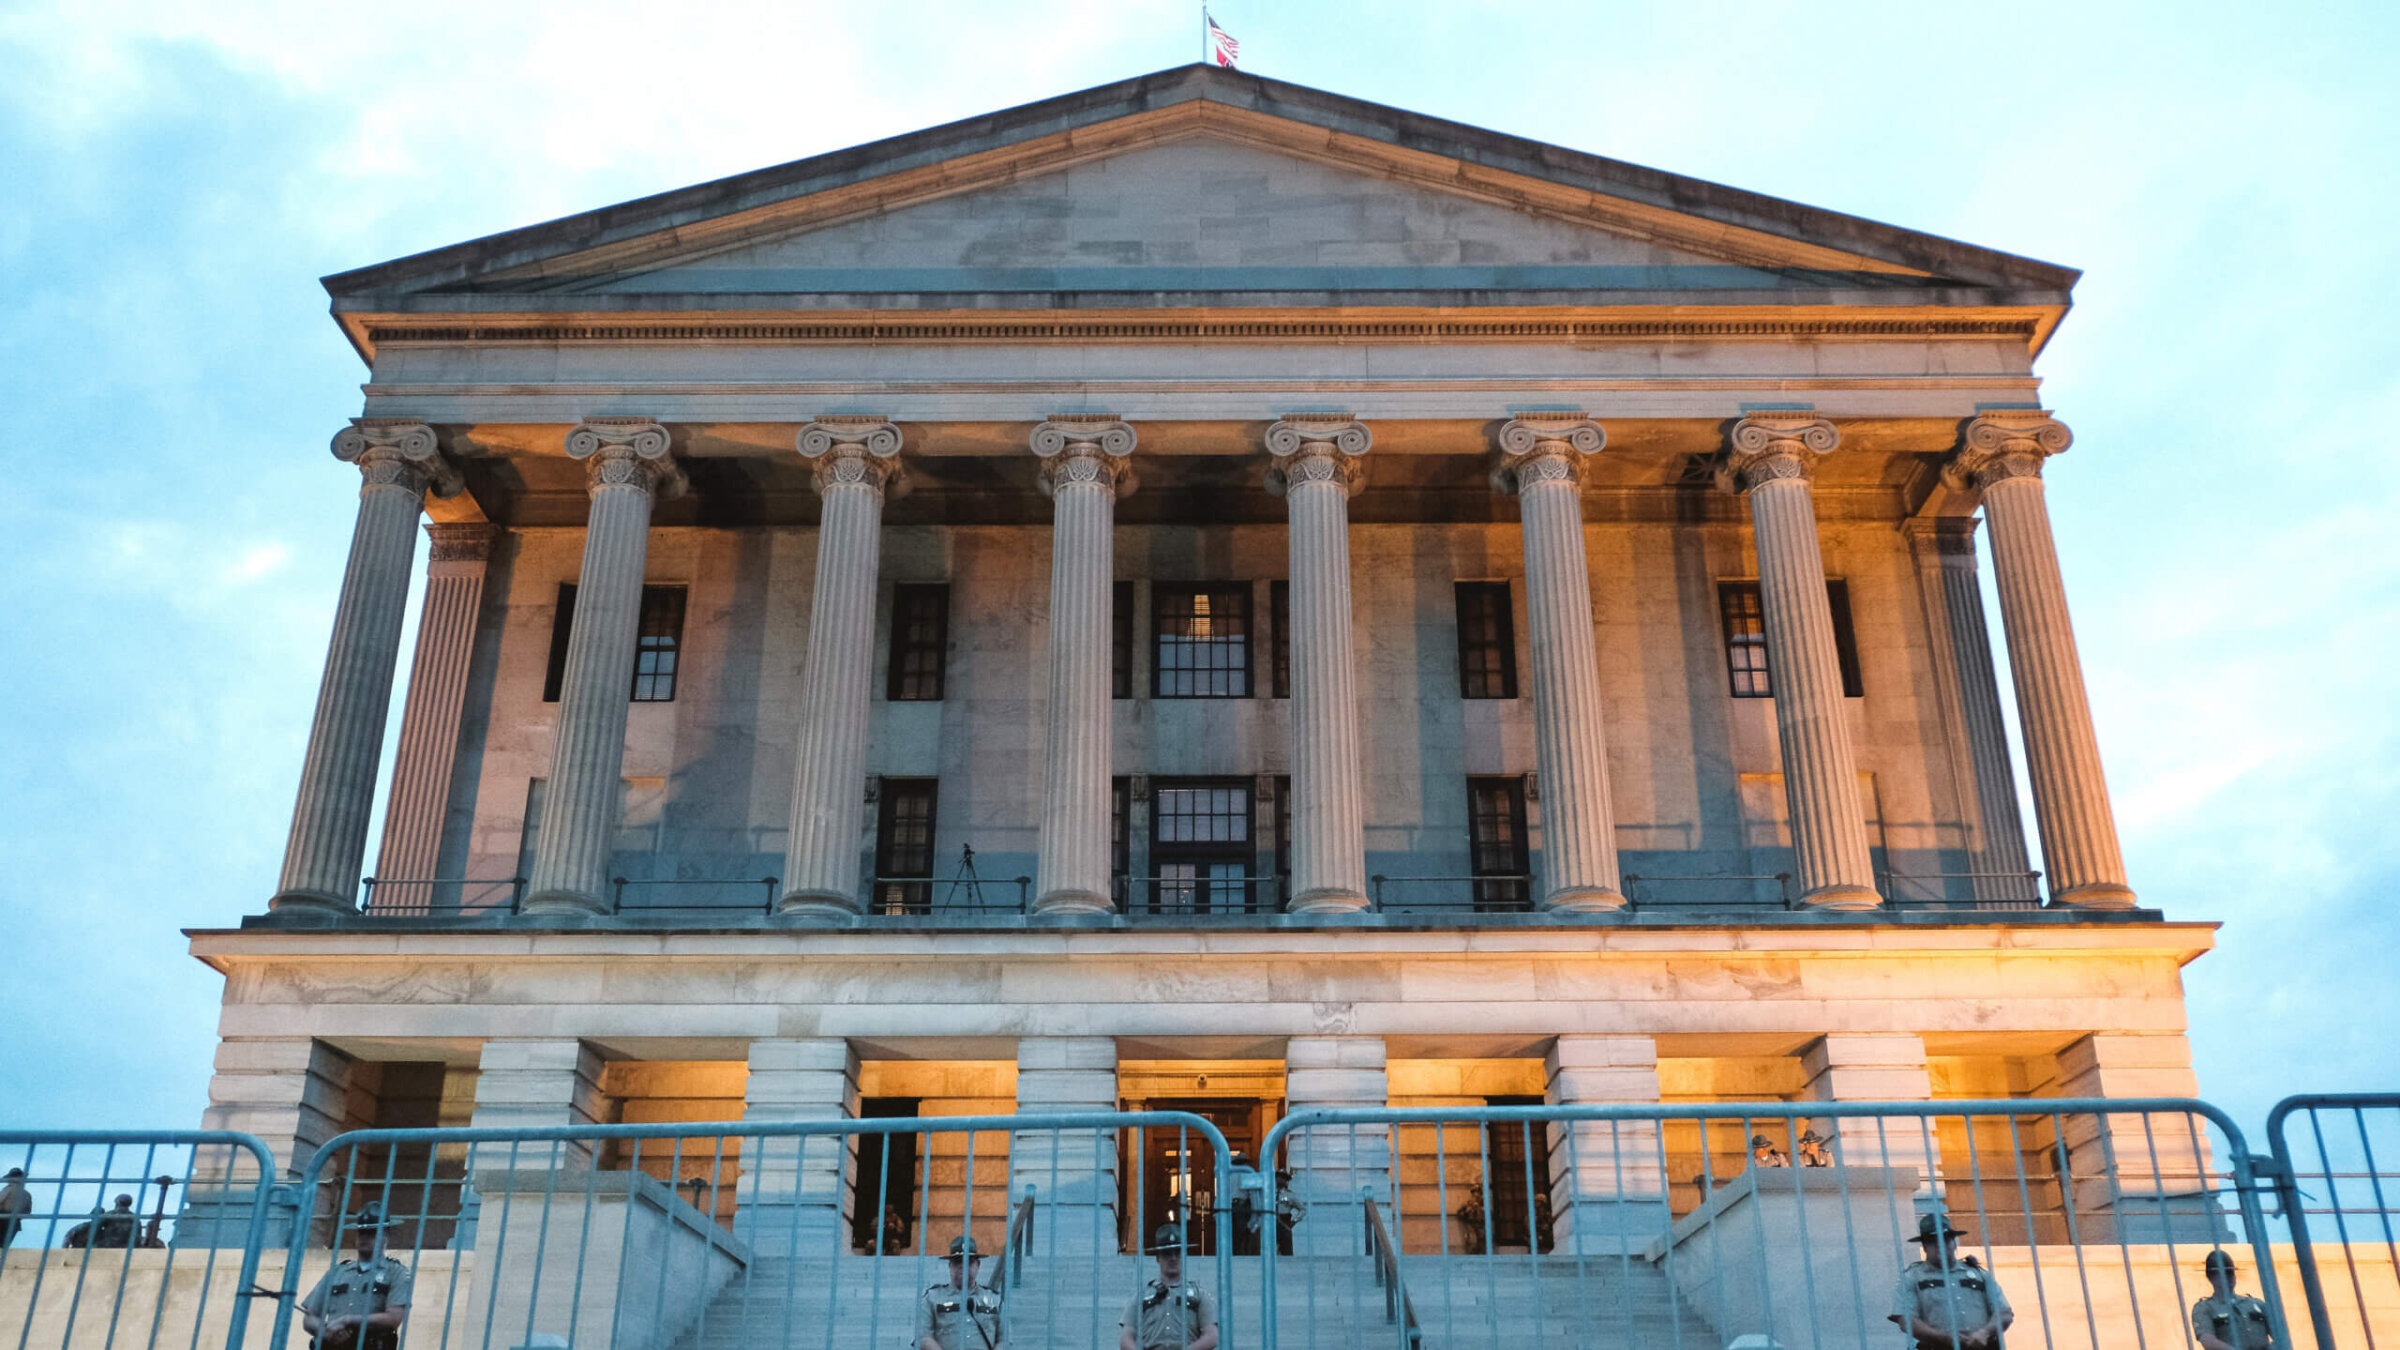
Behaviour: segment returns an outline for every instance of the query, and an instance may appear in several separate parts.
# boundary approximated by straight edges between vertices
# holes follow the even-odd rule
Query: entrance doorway
[[[899,1254],[914,1250],[918,1217],[918,1135],[914,1133],[867,1134],[857,1136],[851,1239],[855,1252]],[[862,1119],[916,1118],[920,1115],[920,1098],[869,1097],[861,1099],[859,1113]]]
[[[1121,1213],[1135,1213],[1138,1200],[1139,1223],[1130,1246],[1141,1251],[1159,1226],[1183,1224],[1190,1251],[1196,1255],[1215,1255],[1215,1207],[1232,1203],[1233,1196],[1217,1174],[1214,1152],[1203,1139],[1172,1127],[1151,1127],[1138,1131],[1139,1160],[1133,1158],[1137,1132],[1124,1131],[1123,1154]],[[1193,1099],[1153,1099],[1141,1104],[1143,1110],[1188,1112],[1209,1121],[1225,1136],[1230,1152],[1256,1163],[1257,1143],[1263,1133],[1266,1104],[1262,1099],[1213,1097]]]

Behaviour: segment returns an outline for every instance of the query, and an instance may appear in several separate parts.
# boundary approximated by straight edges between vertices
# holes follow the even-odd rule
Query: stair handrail
[[[1372,1188],[1361,1188],[1368,1254],[1373,1264],[1377,1286],[1384,1290],[1387,1321],[1398,1321],[1403,1328],[1405,1345],[1411,1350],[1418,1350],[1422,1340],[1422,1328],[1402,1276],[1397,1244],[1393,1242],[1380,1206]]]
[[[1032,1242],[1036,1204],[1036,1187],[1029,1183],[1021,1200],[1013,1206],[999,1265],[989,1286],[995,1293],[1004,1293],[1011,1275],[1021,1276],[1023,1259]]]

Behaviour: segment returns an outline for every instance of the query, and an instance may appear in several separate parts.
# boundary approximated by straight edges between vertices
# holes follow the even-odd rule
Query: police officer
[[[2274,1350],[2275,1344],[2265,1305],[2260,1299],[2235,1292],[2238,1270],[2230,1254],[2220,1249],[2209,1252],[2203,1267],[2213,1293],[2195,1303],[2191,1313],[2193,1333],[2203,1350]]]
[[[1972,1257],[1961,1260],[1954,1249],[1960,1232],[1943,1215],[1920,1215],[1917,1238],[1922,1257],[1901,1269],[1892,1320],[1919,1350],[2003,1350],[2003,1334],[2013,1321],[2013,1311],[1996,1281]]]
[[[298,1306],[315,1350],[396,1350],[400,1328],[408,1317],[413,1281],[406,1267],[382,1253],[382,1231],[399,1225],[399,1220],[385,1220],[380,1205],[371,1203],[363,1207],[349,1226],[355,1233],[355,1260],[336,1262]]]
[[[26,1174],[22,1168],[11,1168],[0,1181],[0,1250],[8,1247],[33,1209],[33,1202],[25,1183]]]
[[[1159,1275],[1130,1300],[1120,1321],[1119,1350],[1214,1350],[1219,1338],[1216,1307],[1212,1296],[1198,1284],[1181,1278],[1185,1237],[1178,1224],[1162,1224],[1154,1233],[1149,1251],[1156,1259]]]
[[[946,1282],[931,1286],[921,1295],[916,1327],[915,1350],[997,1350],[1001,1342],[1000,1312],[1003,1298],[997,1291],[979,1285],[976,1277],[981,1257],[973,1238],[962,1235],[951,1242],[948,1258],[949,1274]]]

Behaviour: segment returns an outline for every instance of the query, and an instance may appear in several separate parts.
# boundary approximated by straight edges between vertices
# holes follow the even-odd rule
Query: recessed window
[[[938,780],[926,778],[887,778],[880,779],[873,910],[881,914],[927,913],[931,903]]]
[[[886,695],[888,701],[940,701],[944,696],[950,587],[945,584],[902,584],[894,587]]]
[[[1112,667],[1112,699],[1129,699],[1133,697],[1134,680],[1133,675],[1135,644],[1135,583],[1131,581],[1116,581],[1112,588],[1112,622],[1111,645]]]
[[[1249,587],[1242,585],[1201,586],[1153,584],[1153,696],[1160,698],[1246,698],[1251,696],[1251,635]]]
[[[1288,700],[1291,689],[1291,624],[1288,580],[1275,580],[1270,583],[1271,677],[1271,697]]]
[[[1112,813],[1111,859],[1113,901],[1120,910],[1125,909],[1130,871],[1130,828],[1131,778],[1126,776],[1116,776],[1111,781]]]
[[[644,586],[642,592],[636,632],[636,653],[630,699],[635,702],[666,702],[674,700],[680,665],[680,644],[686,606],[685,586]],[[544,680],[543,702],[558,702],[561,695],[578,591],[575,583],[559,584]]]
[[[1509,587],[1506,582],[1458,582],[1455,587],[1458,642],[1462,697],[1469,699],[1513,699],[1517,697],[1514,637]]]
[[[1522,777],[1472,777],[1467,780],[1470,816],[1470,871],[1473,876],[1473,903],[1476,910],[1522,910],[1530,907],[1529,854],[1527,835],[1525,782]]]
[[[1257,896],[1249,880],[1254,858],[1251,787],[1247,780],[1161,780],[1153,780],[1151,865],[1158,878],[1152,901],[1154,911],[1180,913],[1245,912],[1256,908]]]
[[[1772,698],[1771,668],[1765,633],[1762,596],[1758,582],[1720,582],[1719,587],[1720,614],[1727,658],[1730,693],[1735,698]],[[1826,584],[1838,663],[1845,697],[1863,697],[1863,682],[1846,581],[1830,578]]]

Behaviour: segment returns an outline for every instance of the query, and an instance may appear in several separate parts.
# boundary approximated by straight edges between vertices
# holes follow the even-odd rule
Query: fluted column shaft
[[[360,875],[412,569],[416,528],[428,488],[457,491],[458,479],[440,457],[433,431],[422,424],[361,421],[334,437],[333,454],[363,471],[360,503],[302,772],[279,885],[270,907],[351,911]]]
[[[1775,715],[1801,903],[1834,911],[1869,909],[1882,903],[1876,890],[1809,480],[1808,463],[1839,444],[1832,423],[1811,417],[1753,417],[1738,423],[1721,480],[1744,493],[1751,509]]]
[[[1039,837],[1035,910],[1048,916],[1111,911],[1111,649],[1114,500],[1134,487],[1129,458],[1136,442],[1133,429],[1113,419],[1061,419],[1043,423],[1032,435],[1032,450],[1044,459],[1040,482],[1053,501],[1052,576],[1049,622],[1049,689],[1044,806]]]
[[[382,880],[407,884],[385,893],[409,908],[457,899],[425,883],[437,876],[474,638],[495,527],[482,521],[432,524],[429,568],[376,870]]]
[[[614,904],[608,864],[622,806],[622,771],[651,513],[656,496],[679,493],[683,481],[669,454],[667,432],[653,422],[589,419],[569,434],[567,453],[586,462],[590,502],[582,562],[564,667],[544,805],[524,907],[527,912],[607,912]]]
[[[1520,419],[1501,430],[1501,479],[1519,498],[1524,557],[1545,880],[1542,907],[1559,911],[1600,911],[1624,907],[1615,838],[1580,491],[1583,460],[1604,445],[1603,429],[1591,420],[1537,421]]]
[[[1267,447],[1276,458],[1268,483],[1285,497],[1289,522],[1289,584],[1291,635],[1290,753],[1293,783],[1291,912],[1350,912],[1367,907],[1360,744],[1358,729],[1347,502],[1363,481],[1362,458],[1372,443],[1366,427],[1348,419],[1322,422],[1280,421],[1268,430]]]
[[[1976,563],[1972,519],[1944,519],[1911,526],[1910,536],[1927,614],[1933,664],[1949,736],[1964,821],[1970,832],[1971,892],[1980,900],[2022,903],[2038,900],[2021,819]]]
[[[813,463],[816,489],[823,501],[795,761],[793,799],[781,911],[836,916],[862,909],[860,866],[864,786],[869,728],[881,514],[887,483],[897,471],[901,434],[881,419],[829,419],[804,427],[798,446]]]
[[[1952,473],[1982,494],[2044,862],[2054,903],[2111,909],[2132,907],[2137,901],[2126,876],[2039,473],[2043,460],[2072,444],[2067,428],[2042,413],[1988,414],[1972,421]]]

